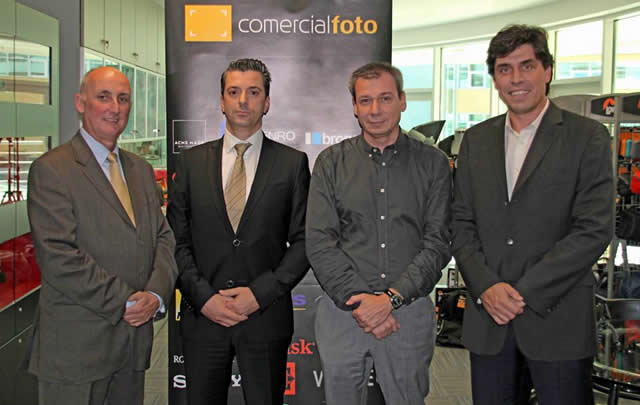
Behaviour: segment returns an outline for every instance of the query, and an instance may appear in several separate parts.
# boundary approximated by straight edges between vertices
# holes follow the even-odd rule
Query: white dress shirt
[[[505,166],[509,200],[511,200],[512,193],[517,181],[521,169],[541,121],[549,105],[549,100],[547,99],[545,106],[533,122],[523,129],[518,133],[512,127],[510,121],[510,112],[507,113],[505,123]]]
[[[261,151],[264,136],[262,130],[260,129],[249,137],[246,141],[238,139],[226,129],[224,135],[223,142],[221,174],[222,174],[222,184],[224,189],[230,179],[233,168],[237,155],[235,145],[239,143],[250,143],[251,145],[244,154],[244,158],[246,178],[246,186],[245,201],[248,199],[253,181],[255,177]]]

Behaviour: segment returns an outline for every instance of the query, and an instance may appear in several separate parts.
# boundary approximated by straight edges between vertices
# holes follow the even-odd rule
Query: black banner
[[[351,72],[369,61],[391,61],[391,0],[330,0],[198,1],[188,2],[173,0],[166,2],[167,92],[167,121],[168,179],[173,178],[175,157],[181,151],[222,136],[226,123],[220,111],[220,76],[231,60],[248,57],[261,59],[269,68],[272,78],[270,112],[264,119],[263,129],[267,137],[305,151],[312,165],[320,150],[360,132],[347,87]],[[323,293],[310,272],[305,279],[293,292],[295,331],[289,353],[285,404],[324,404],[323,376],[314,336],[315,301]],[[169,404],[186,405],[186,388],[177,311],[180,295],[177,291],[169,322]],[[241,378],[234,363],[230,392],[230,404],[242,404]],[[369,404],[384,403],[372,373],[370,381]]]
[[[616,102],[615,104],[615,99],[612,95],[611,97],[604,97],[591,100],[591,113],[597,115],[608,117],[614,117]]]

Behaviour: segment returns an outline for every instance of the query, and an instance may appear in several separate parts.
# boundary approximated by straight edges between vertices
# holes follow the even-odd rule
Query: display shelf
[[[640,156],[632,157],[630,151],[624,149],[630,144],[621,142],[623,131],[625,134],[629,125],[637,124],[640,128],[640,93],[622,93],[598,96],[590,95],[576,95],[556,97],[552,101],[559,107],[598,121],[610,127],[612,138],[612,172],[614,180],[614,188],[616,195],[615,202],[612,208],[612,214],[616,219],[614,226],[614,235],[608,249],[609,256],[606,267],[607,283],[606,297],[610,299],[615,298],[615,284],[616,260],[620,248],[623,261],[621,269],[628,271],[628,247],[640,244],[640,238],[628,240],[617,237],[622,223],[621,213],[637,207],[640,214],[640,188],[635,192],[631,190],[621,192],[624,187],[619,187],[619,177],[628,175],[630,184],[635,171],[638,171],[640,186]],[[640,153],[640,131],[637,139],[631,139],[631,145],[637,143]]]

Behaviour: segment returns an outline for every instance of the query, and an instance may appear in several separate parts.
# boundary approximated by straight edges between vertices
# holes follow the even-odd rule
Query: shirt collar
[[[548,108],[550,103],[547,97],[546,102],[544,107],[537,117],[526,127],[521,130],[520,133],[526,130],[531,129],[535,133],[541,122],[543,117],[546,112]],[[505,125],[505,129],[509,132],[516,134],[519,133],[513,129],[510,123],[510,117],[508,111],[506,115]]]
[[[92,136],[83,128],[80,128],[80,133],[83,138],[94,156],[99,164],[101,164],[107,160],[108,155],[112,152],[116,155],[119,162],[119,149],[116,143],[113,151],[109,151],[104,145],[99,142]]]
[[[385,150],[394,150],[403,153],[407,147],[408,143],[407,135],[406,135],[399,126],[399,135],[395,142],[389,146],[385,147]],[[365,139],[363,134],[360,134],[358,141],[362,150],[366,153],[369,154],[373,153],[375,149],[380,149],[370,145]]]
[[[231,153],[237,143],[250,143],[252,146],[247,151],[248,154],[250,151],[259,149],[261,147],[263,140],[263,134],[262,129],[260,129],[254,133],[245,141],[240,139],[236,137],[226,128],[223,140],[223,150],[227,153]]]

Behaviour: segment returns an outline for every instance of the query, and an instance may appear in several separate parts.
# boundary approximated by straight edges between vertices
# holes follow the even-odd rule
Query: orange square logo
[[[286,375],[286,385],[284,395],[291,396],[296,395],[296,366],[295,362],[287,362]]]
[[[232,5],[185,5],[185,42],[232,42]]]

